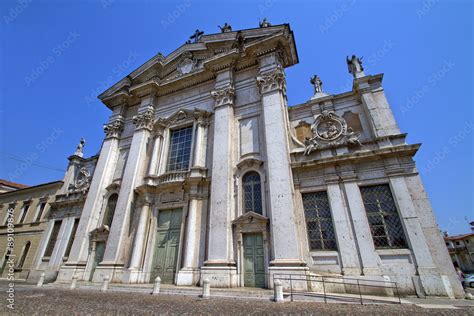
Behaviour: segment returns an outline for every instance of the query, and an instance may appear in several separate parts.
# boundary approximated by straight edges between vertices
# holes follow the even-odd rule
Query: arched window
[[[107,225],[110,229],[114,215],[115,210],[118,198],[118,194],[114,193],[108,199],[107,205],[103,220],[103,225]]]
[[[18,263],[18,268],[20,268],[20,270],[23,266],[29,251],[31,243],[29,240],[25,245],[23,252],[20,259]]]
[[[242,179],[243,195],[243,209],[244,213],[247,212],[252,211],[259,214],[262,214],[262,197],[261,182],[260,175],[254,171],[250,171],[244,175]]]

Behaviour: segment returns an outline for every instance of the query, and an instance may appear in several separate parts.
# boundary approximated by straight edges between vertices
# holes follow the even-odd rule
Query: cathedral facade
[[[106,276],[116,283],[151,283],[159,276],[164,284],[199,285],[208,278],[212,287],[272,287],[275,276],[299,276],[328,275],[365,280],[395,281],[402,293],[463,297],[463,291],[455,273],[413,158],[421,144],[406,144],[406,135],[399,130],[382,87],[383,74],[365,75],[361,60],[355,55],[345,61],[353,81],[352,91],[336,95],[324,93],[320,77],[311,78],[315,93],[306,103],[292,106],[287,105],[285,69],[299,62],[293,34],[288,24],[272,26],[266,21],[257,28],[234,31],[226,23],[220,33],[205,35],[198,31],[188,42],[167,56],[158,54],[101,94],[99,98],[112,112],[104,128],[105,136],[99,155],[87,159],[82,157],[82,142],[72,157],[63,185],[51,207],[58,216],[50,218],[42,242],[50,245],[52,236],[64,246],[53,248],[59,258],[53,263],[45,262],[39,249],[36,271],[51,271],[57,282],[71,282],[72,278],[100,283]],[[61,255],[70,241],[68,257]]]

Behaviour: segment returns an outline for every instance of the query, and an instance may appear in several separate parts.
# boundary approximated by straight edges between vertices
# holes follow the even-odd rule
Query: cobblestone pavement
[[[5,289],[2,285],[1,290],[3,302],[0,307],[0,315],[100,315],[143,315],[158,314],[171,315],[175,314],[186,315],[268,315],[272,314],[281,315],[291,314],[296,315],[320,314],[329,315],[381,315],[408,315],[425,314],[448,315],[474,315],[474,307],[463,306],[456,309],[426,309],[413,305],[375,305],[331,304],[300,302],[278,304],[270,301],[228,299],[214,298],[205,300],[195,297],[171,295],[163,295],[153,296],[148,294],[113,292],[102,293],[98,291],[80,289],[74,290],[27,287],[21,286],[15,288],[15,303],[14,310],[10,310],[7,306]]]

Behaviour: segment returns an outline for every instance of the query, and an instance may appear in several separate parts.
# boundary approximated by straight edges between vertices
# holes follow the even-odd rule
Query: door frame
[[[244,276],[244,252],[243,235],[247,233],[251,234],[260,233],[262,236],[263,241],[264,259],[265,282],[266,288],[270,288],[268,273],[269,261],[269,243],[268,238],[269,234],[268,231],[269,219],[262,215],[252,212],[248,212],[233,221],[234,235],[234,240],[236,241],[237,259],[237,266],[238,282],[240,287],[245,287]]]
[[[152,209],[152,221],[150,227],[148,236],[149,244],[146,250],[145,261],[144,259],[145,265],[144,269],[146,272],[146,278],[145,282],[152,283],[155,281],[151,279],[151,273],[153,268],[155,252],[157,251],[156,242],[157,235],[158,221],[159,215],[161,211],[166,211],[176,209],[182,209],[181,214],[181,218],[180,231],[178,251],[176,265],[176,273],[174,277],[173,284],[176,284],[177,278],[178,273],[181,266],[182,257],[184,250],[184,238],[185,222],[187,215],[188,208],[185,202],[180,202],[178,203],[170,203],[170,205],[158,205]]]

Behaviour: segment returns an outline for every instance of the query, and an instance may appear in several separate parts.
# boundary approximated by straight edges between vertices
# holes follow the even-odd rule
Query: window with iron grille
[[[49,257],[52,255],[58,236],[62,221],[59,220],[54,222],[51,234],[44,254],[45,257]]]
[[[170,138],[170,145],[169,150],[167,167],[167,171],[181,171],[188,170],[189,166],[191,151],[193,129],[192,125],[188,127],[182,128],[171,131]]]
[[[322,191],[320,192],[306,193],[302,194],[303,205],[306,223],[309,244],[310,250],[337,250],[335,235],[331,212],[329,204],[328,196],[326,191]]]
[[[252,211],[259,214],[262,214],[262,197],[261,182],[260,175],[254,171],[250,171],[245,174],[242,179],[243,195],[243,200],[244,212]]]
[[[407,246],[405,236],[401,222],[389,185],[377,185],[373,186],[368,186],[360,188],[367,215],[373,238],[374,244],[376,248],[406,248]]]

